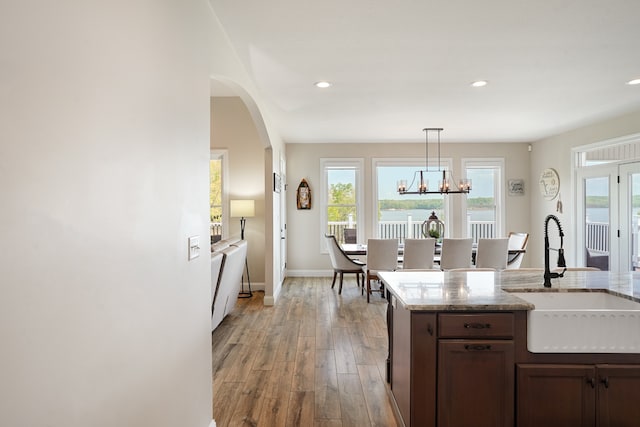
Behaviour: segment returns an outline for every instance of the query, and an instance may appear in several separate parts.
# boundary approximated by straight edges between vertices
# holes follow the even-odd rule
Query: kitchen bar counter
[[[488,310],[495,311],[530,310],[534,307],[529,303],[509,293],[509,291],[592,291],[605,290],[613,294],[640,302],[640,273],[612,273],[604,271],[567,271],[564,278],[552,279],[552,288],[543,288],[543,272],[526,270],[506,270],[502,272],[479,271],[465,272],[437,272],[401,271],[393,272],[380,272],[379,276],[387,288],[397,299],[400,304],[408,310],[427,311],[441,311]]]
[[[535,306],[510,292],[549,292],[602,291],[640,302],[640,273],[617,274],[604,271],[568,271],[563,278],[552,279],[552,288],[543,288],[543,272],[523,269],[500,272],[484,271],[459,272],[403,271],[378,273],[387,289],[388,308],[389,356],[387,363],[387,379],[399,424],[405,426],[433,427],[454,426],[528,427],[557,424],[557,420],[562,419],[564,425],[597,425],[614,425],[622,427],[635,427],[640,416],[640,406],[624,403],[640,401],[640,353],[534,353],[528,350],[528,319]],[[564,402],[559,405],[549,405],[549,400]]]

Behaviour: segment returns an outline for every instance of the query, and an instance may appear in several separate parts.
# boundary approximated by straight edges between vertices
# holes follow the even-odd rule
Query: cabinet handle
[[[491,350],[491,345],[475,344],[469,344],[465,345],[465,350],[470,351],[484,351]]]
[[[609,381],[608,377],[603,377],[605,378],[601,378],[600,381],[605,387],[605,388],[609,388]]]
[[[429,335],[433,336],[434,332],[432,325],[429,323],[427,326],[427,331],[429,334]]]
[[[491,326],[491,324],[485,323],[465,323],[464,326],[464,328],[469,329],[489,329]]]
[[[591,377],[587,379],[587,383],[593,388],[595,388],[595,379],[592,377]]]

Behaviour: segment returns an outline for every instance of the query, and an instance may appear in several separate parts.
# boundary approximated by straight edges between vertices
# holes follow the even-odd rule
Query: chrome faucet
[[[563,240],[564,234],[559,219],[554,215],[548,215],[545,220],[544,227],[545,260],[544,283],[544,287],[551,287],[551,279],[562,277],[566,271],[566,264],[563,247]],[[560,248],[558,249],[550,248],[549,244],[548,229],[548,224],[550,220],[553,220],[557,225],[559,231],[560,241]],[[557,267],[563,268],[563,271],[559,273],[550,271],[550,267],[549,254],[550,250],[557,250],[558,254]]]

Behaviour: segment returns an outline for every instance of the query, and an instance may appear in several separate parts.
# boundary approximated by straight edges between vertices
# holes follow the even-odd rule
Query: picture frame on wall
[[[508,180],[508,192],[509,196],[523,196],[525,193],[524,183],[524,179],[512,179]]]
[[[308,183],[305,179],[302,179],[298,187],[297,192],[297,209],[302,210],[307,210],[311,209],[311,190]]]

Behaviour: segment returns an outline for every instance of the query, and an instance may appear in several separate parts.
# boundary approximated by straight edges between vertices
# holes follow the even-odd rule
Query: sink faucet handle
[[[564,250],[565,249],[561,248],[558,251],[558,257],[557,266],[562,268],[566,267],[566,262],[564,254]]]

